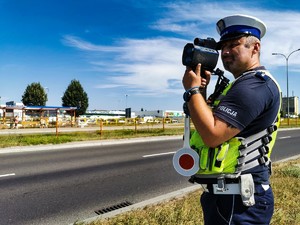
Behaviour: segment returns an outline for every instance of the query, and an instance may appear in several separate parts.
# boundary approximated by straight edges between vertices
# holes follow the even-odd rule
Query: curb
[[[97,146],[118,145],[120,144],[141,143],[145,142],[156,141],[173,140],[182,139],[182,135],[177,135],[175,136],[165,136],[149,137],[145,138],[145,137],[140,138],[120,139],[106,140],[86,141],[72,142],[61,144],[56,144],[32,146],[21,146],[4,148],[0,148],[0,154],[13,153],[27,152],[38,151],[48,151],[66,148],[71,148],[90,147]]]
[[[273,162],[275,163],[280,163],[292,160],[296,160],[296,159],[300,158],[300,154],[298,155],[296,155],[291,157],[276,161]]]
[[[173,199],[179,198],[186,195],[187,194],[193,192],[202,188],[202,186],[197,184],[196,183],[195,185],[176,191],[163,195],[147,200],[128,206],[127,207],[112,211],[108,213],[101,215],[89,218],[79,221],[75,222],[69,225],[81,225],[88,224],[95,221],[107,218],[113,217],[119,214],[127,212],[133,210],[141,209],[147,206],[151,205],[155,205]]]

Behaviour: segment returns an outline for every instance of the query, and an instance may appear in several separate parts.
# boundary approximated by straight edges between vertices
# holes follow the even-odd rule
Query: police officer
[[[196,129],[197,134],[194,139],[201,139],[202,144],[209,147],[209,151],[237,137],[246,139],[266,129],[272,125],[278,116],[280,105],[280,93],[278,85],[267,70],[260,64],[261,38],[266,34],[266,27],[264,23],[257,18],[245,15],[233,15],[223,18],[217,22],[217,30],[220,35],[220,40],[218,46],[221,52],[221,58],[225,69],[233,74],[235,79],[225,94],[213,110],[207,104],[205,100],[198,91],[194,91],[189,94],[188,105],[190,115]],[[250,174],[254,184],[254,198],[251,204],[244,204],[241,194],[237,193],[231,194],[218,194],[214,192],[212,183],[207,185],[207,191],[203,192],[201,199],[205,225],[242,224],[241,225],[263,224],[266,225],[270,223],[274,208],[274,202],[273,195],[269,180],[270,172],[270,165],[261,160],[261,156],[251,159],[250,167],[242,170],[242,174],[248,175]],[[187,67],[183,77],[183,85],[186,91],[194,90],[195,87],[202,87],[208,84],[211,73],[205,70],[206,80],[201,72],[201,65],[199,64],[194,71]],[[268,148],[266,143],[261,146]],[[228,152],[233,151],[230,146]],[[193,145],[197,148],[197,143]],[[267,151],[261,155],[269,153]],[[204,183],[200,181],[197,183]]]

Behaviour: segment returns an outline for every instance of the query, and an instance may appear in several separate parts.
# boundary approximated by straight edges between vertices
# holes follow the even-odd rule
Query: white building
[[[150,111],[145,110],[141,111],[135,111],[136,118],[137,117],[146,117],[150,116],[158,118],[182,118],[184,117],[184,113],[183,111],[167,110],[154,110]]]
[[[22,103],[17,103],[13,101],[9,101],[11,102],[6,102],[6,105],[1,105],[0,108],[0,116],[1,118],[4,117],[4,111],[5,113],[5,117],[8,118],[13,118],[14,116],[18,116],[20,119],[22,116],[22,109],[24,106],[24,104]]]

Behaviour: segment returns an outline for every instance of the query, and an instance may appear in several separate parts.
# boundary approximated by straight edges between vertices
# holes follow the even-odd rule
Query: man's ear
[[[254,49],[252,50],[256,51],[253,53],[259,53],[260,51],[260,42],[255,42],[254,47]]]

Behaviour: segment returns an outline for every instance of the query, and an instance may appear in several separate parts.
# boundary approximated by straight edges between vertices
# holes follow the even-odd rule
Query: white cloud
[[[101,84],[97,85],[94,87],[103,89],[118,88],[122,87],[125,85],[115,84]]]
[[[68,46],[76,48],[83,51],[102,52],[111,52],[119,50],[115,47],[111,46],[99,46],[84,40],[79,37],[78,37],[71,35],[65,35],[62,40],[63,43]]]
[[[287,54],[296,49],[300,48],[299,40],[300,34],[300,19],[300,11],[277,11],[260,8],[260,2],[252,3],[252,7],[248,2],[244,4],[233,2],[224,1],[221,3],[211,2],[213,3],[205,3],[202,1],[194,1],[189,3],[185,2],[167,5],[168,10],[165,17],[159,20],[151,27],[163,31],[173,31],[175,26],[177,27],[176,32],[183,34],[188,37],[191,35],[194,37],[198,35],[202,37],[211,36],[217,39],[219,38],[215,29],[215,23],[222,17],[234,14],[244,14],[256,16],[262,20],[267,24],[267,33],[262,41],[263,45],[262,62],[268,65],[282,65],[282,59],[275,59],[271,52],[278,52]],[[300,64],[295,62],[290,64]]]
[[[76,48],[85,52],[92,52],[97,53],[90,63],[95,67],[101,67],[102,71],[105,66],[105,71],[110,73],[112,75],[108,78],[110,83],[110,84],[97,85],[98,88],[112,88],[122,86],[124,86],[130,89],[139,89],[150,95],[154,94],[171,93],[178,91],[172,82],[171,88],[169,80],[176,80],[181,81],[182,72],[184,68],[181,64],[182,47],[186,42],[185,40],[170,38],[163,38],[139,40],[131,39],[125,39],[119,42],[123,44],[122,46],[109,47],[92,44],[77,37],[71,36],[66,36],[63,43]],[[114,54],[114,60],[110,63],[106,63],[102,61],[97,61],[96,57],[102,52]],[[182,91],[181,84],[176,87]]]
[[[300,12],[277,11],[259,8],[258,5],[252,6],[247,3],[245,5],[227,2],[221,3],[205,3],[204,1],[188,3],[186,1],[165,5],[166,9],[165,14],[157,21],[151,25],[149,29],[155,29],[161,32],[173,32],[176,36],[181,35],[183,39],[166,37],[161,36],[147,39],[124,39],[118,42],[119,44],[112,46],[97,45],[75,36],[68,35],[64,36],[63,43],[69,46],[73,47],[90,54],[89,59],[95,70],[107,72],[111,74],[107,81],[109,83],[96,86],[99,88],[105,88],[126,87],[129,89],[135,89],[136,94],[157,95],[172,93],[182,93],[181,81],[184,69],[181,63],[181,56],[183,47],[187,41],[192,41],[194,37],[199,36],[203,38],[209,36],[219,39],[215,27],[215,23],[222,17],[233,14],[247,14],[256,16],[262,20],[267,24],[267,33],[262,42],[262,64],[268,67],[283,66],[285,61],[280,57],[272,56],[272,52],[278,52],[286,54],[300,47],[299,41],[300,33]],[[299,64],[299,60],[292,60],[291,65]],[[113,61],[105,61],[105,58],[109,58]],[[222,65],[219,61],[218,65]]]

